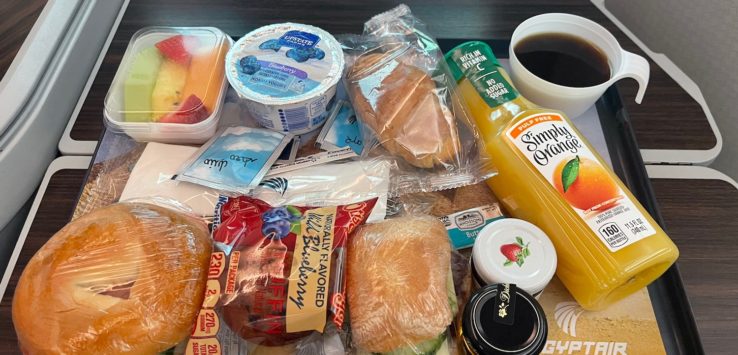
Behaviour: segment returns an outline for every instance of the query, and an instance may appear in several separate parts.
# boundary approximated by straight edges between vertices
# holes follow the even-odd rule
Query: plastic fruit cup
[[[211,27],[146,27],[135,33],[128,46],[105,99],[104,120],[106,127],[112,131],[126,134],[138,141],[151,141],[180,144],[202,144],[215,135],[228,87],[222,62],[233,41],[219,29]],[[159,111],[154,104],[154,91],[166,93],[167,87],[163,81],[175,82],[179,86],[170,88],[172,93],[168,98],[183,106]],[[202,109],[205,105],[206,118],[202,119],[202,114],[196,123],[168,123],[160,122],[168,114],[178,113],[182,115]],[[172,48],[172,52],[183,54],[179,57],[170,58],[157,47],[157,43],[182,34],[186,39],[182,48]],[[189,85],[198,89],[200,104],[184,109],[188,96],[187,80],[199,80]],[[176,75],[170,75],[164,79],[160,74],[166,60],[170,62],[166,65],[177,67]],[[141,56],[151,56],[142,60]]]

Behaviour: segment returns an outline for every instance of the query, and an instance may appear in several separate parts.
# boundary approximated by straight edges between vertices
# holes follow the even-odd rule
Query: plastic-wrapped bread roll
[[[422,168],[430,168],[437,166],[452,165],[459,150],[459,139],[453,114],[440,100],[437,85],[424,70],[414,65],[413,61],[420,60],[417,55],[409,51],[397,56],[397,51],[379,54],[373,53],[359,56],[347,76],[348,89],[356,112],[375,133],[383,147],[393,154],[401,157],[410,164]]]
[[[450,267],[451,251],[446,231],[442,223],[432,216],[413,216],[386,220],[382,222],[362,226],[349,241],[347,264],[347,291],[349,303],[349,314],[354,345],[362,350],[374,353],[385,353],[389,352],[435,354],[445,343],[446,330],[450,323],[457,307]]]
[[[166,208],[144,203],[120,203],[96,210],[70,223],[58,232],[31,258],[20,279],[14,295],[12,308],[13,322],[24,354],[155,354],[174,346],[189,334],[203,300],[212,245],[206,225],[202,221]]]
[[[351,102],[360,125],[363,141],[362,158],[368,158],[392,156],[397,163],[393,168],[390,196],[398,196],[410,193],[439,191],[484,181],[495,174],[496,169],[485,152],[484,144],[475,125],[467,114],[467,109],[457,92],[456,83],[448,68],[439,45],[428,31],[424,23],[412,14],[406,5],[400,6],[375,16],[366,22],[362,35],[345,35],[340,37],[346,63],[346,72],[343,79],[347,95]]]

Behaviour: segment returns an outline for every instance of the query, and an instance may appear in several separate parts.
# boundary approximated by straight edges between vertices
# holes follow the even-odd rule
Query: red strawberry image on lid
[[[515,238],[516,242],[515,243],[505,244],[500,247],[500,251],[507,259],[503,264],[503,266],[509,266],[513,264],[517,264],[520,267],[524,264],[525,258],[529,256],[530,252],[528,246],[529,244],[524,243],[523,239],[519,236]]]
[[[505,218],[491,222],[479,232],[474,244],[472,254],[472,270],[475,282],[481,286],[497,283],[512,283],[531,294],[536,294],[543,290],[555,273],[557,262],[556,250],[547,235],[538,227],[526,221],[512,218]]]

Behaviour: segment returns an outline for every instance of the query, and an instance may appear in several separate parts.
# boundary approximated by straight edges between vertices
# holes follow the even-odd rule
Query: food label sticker
[[[541,113],[526,117],[521,120],[513,119],[514,124],[506,130],[506,137],[518,151],[530,161],[533,166],[551,185],[612,253],[640,240],[655,234],[655,230],[629,197],[612,177],[610,172],[605,167],[583,142],[571,125],[558,113]]]
[[[491,107],[495,107],[517,98],[518,92],[512,88],[508,80],[506,80],[498,69],[499,65],[489,46],[481,42],[471,42],[456,49],[449,54],[452,60],[451,65],[453,69],[462,71],[469,81],[485,101]]]
[[[220,323],[219,317],[214,310],[210,309],[202,309],[199,313],[197,317],[195,326],[191,334],[193,338],[194,337],[212,337],[216,335],[219,329]]]
[[[308,210],[304,213],[301,223],[300,234],[296,241],[289,280],[286,315],[286,329],[288,333],[315,330],[322,333],[326,322],[326,313],[329,296],[329,284],[334,238],[334,226],[337,208],[333,206]]]
[[[218,279],[224,270],[225,266],[225,254],[219,251],[211,253],[210,264],[208,274],[208,279]]]
[[[188,341],[186,350],[185,355],[217,355],[221,354],[221,344],[217,339],[213,338],[207,338],[205,339],[191,339]]]
[[[278,40],[278,44],[281,46],[284,46],[292,48],[313,48],[320,41],[320,37],[314,34],[303,31],[291,30],[282,35]]]
[[[453,247],[456,250],[472,247],[479,232],[488,224],[497,219],[504,218],[498,205],[486,205],[479,207],[457,212],[446,216],[438,217],[444,224],[446,228]]]
[[[205,308],[214,308],[221,293],[220,282],[216,279],[209,279],[206,284],[206,289],[202,307]]]

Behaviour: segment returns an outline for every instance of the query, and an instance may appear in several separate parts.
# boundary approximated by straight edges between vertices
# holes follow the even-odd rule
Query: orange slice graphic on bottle
[[[576,156],[561,161],[554,171],[553,182],[555,187],[561,195],[571,206],[587,212],[596,211],[603,211],[615,206],[622,197],[618,186],[602,165],[591,159]]]

